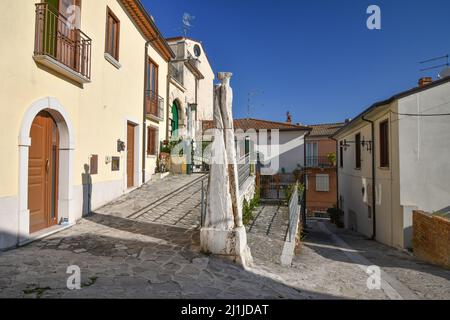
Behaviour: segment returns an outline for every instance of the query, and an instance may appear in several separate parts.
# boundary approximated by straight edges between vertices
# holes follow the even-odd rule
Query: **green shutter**
[[[177,137],[177,132],[179,124],[178,113],[178,109],[176,103],[173,103],[172,108],[172,135],[173,137]]]

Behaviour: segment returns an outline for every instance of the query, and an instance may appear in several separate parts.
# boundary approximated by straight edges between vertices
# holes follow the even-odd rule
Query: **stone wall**
[[[427,262],[445,267],[450,269],[450,220],[438,216],[434,216],[421,211],[413,211],[413,245],[414,255],[418,258]]]

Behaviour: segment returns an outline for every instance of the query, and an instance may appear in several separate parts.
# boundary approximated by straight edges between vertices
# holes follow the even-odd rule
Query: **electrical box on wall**
[[[111,163],[112,159],[112,157],[110,156],[106,156],[105,159],[105,164],[107,164]]]

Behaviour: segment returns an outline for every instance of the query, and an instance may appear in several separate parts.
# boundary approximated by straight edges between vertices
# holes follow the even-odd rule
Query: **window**
[[[339,151],[339,157],[340,167],[343,168],[344,166],[343,150],[343,148],[344,147],[340,146]]]
[[[50,4],[53,9],[59,8],[59,13],[63,15],[66,19],[69,25],[74,28],[81,28],[81,19],[80,15],[81,9],[81,0],[47,0],[46,2]]]
[[[153,127],[147,127],[148,133],[147,150],[147,154],[149,155],[153,155],[153,156],[157,155],[157,145],[159,140],[158,133],[158,129]]]
[[[158,66],[149,58],[146,66],[145,83],[146,96],[148,97],[147,110],[148,113],[155,116],[160,117],[158,106]]]
[[[105,52],[112,56],[115,60],[119,61],[119,49],[120,27],[120,22],[116,16],[112,12],[108,7],[107,10],[106,33],[106,45]]]
[[[360,169],[361,167],[361,135],[359,132],[355,137],[355,167],[356,169]]]
[[[381,122],[379,127],[380,150],[380,167],[389,167],[389,129],[388,120],[384,120],[386,121]]]
[[[90,160],[90,173],[91,175],[95,175],[98,174],[98,155],[91,155]]]
[[[306,166],[309,167],[314,167],[318,166],[318,143],[316,142],[308,142],[306,145]]]
[[[321,192],[328,192],[329,190],[329,175],[327,174],[317,174],[316,177],[316,191]]]

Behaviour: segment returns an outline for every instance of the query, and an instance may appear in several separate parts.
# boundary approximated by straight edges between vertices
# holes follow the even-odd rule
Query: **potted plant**
[[[328,161],[334,166],[336,165],[336,153],[334,152],[330,153],[328,153],[327,156]]]

